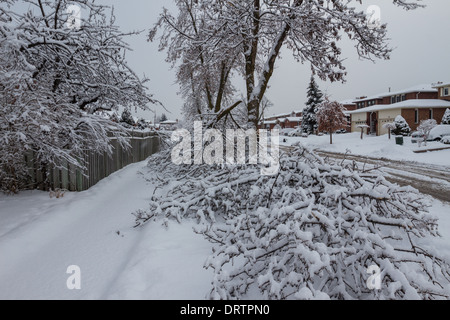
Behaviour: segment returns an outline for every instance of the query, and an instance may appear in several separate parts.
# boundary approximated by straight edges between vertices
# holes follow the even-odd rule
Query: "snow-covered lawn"
[[[167,228],[158,223],[151,222],[140,228],[134,229],[134,218],[130,213],[138,209],[147,207],[154,188],[143,177],[152,174],[142,162],[127,167],[104,180],[88,191],[80,193],[68,193],[61,199],[50,199],[47,192],[25,192],[17,196],[0,196],[0,299],[189,299],[200,300],[205,298],[211,289],[212,271],[203,268],[206,259],[211,253],[211,244],[193,231],[194,223],[186,220],[179,224],[171,220]],[[443,238],[427,241],[424,245],[439,252],[450,259],[450,205],[433,200],[431,212],[440,218],[440,228]],[[81,269],[81,290],[68,290],[66,286],[68,265],[78,265]],[[258,292],[249,298],[259,299]]]
[[[422,153],[414,153],[415,150],[430,148],[436,148],[448,146],[438,142],[429,142],[427,147],[423,146],[419,148],[418,144],[413,144],[410,137],[405,137],[403,146],[397,145],[393,136],[389,140],[387,135],[377,137],[365,135],[363,140],[360,139],[360,133],[350,133],[346,134],[337,134],[333,135],[333,145],[330,145],[329,136],[316,136],[312,135],[307,138],[297,137],[281,137],[281,145],[289,146],[299,141],[303,144],[314,149],[333,152],[344,153],[348,150],[354,155],[370,156],[376,158],[383,158],[397,160],[405,160],[440,165],[450,166],[450,149],[432,152]]]

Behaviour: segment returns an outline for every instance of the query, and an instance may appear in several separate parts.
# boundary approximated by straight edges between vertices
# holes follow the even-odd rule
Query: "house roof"
[[[383,97],[396,95],[409,93],[416,92],[436,92],[436,89],[434,88],[434,84],[420,84],[422,85],[418,85],[405,89],[399,91],[391,92],[383,96]]]
[[[436,92],[437,90],[435,86],[435,84],[420,84],[415,86],[396,91],[387,92],[379,93],[379,94],[368,97],[361,99],[357,99],[353,100],[355,103],[360,102],[378,99],[383,99],[381,98],[392,96],[410,93],[419,92]]]
[[[169,120],[167,120],[160,123],[162,125],[170,125],[177,124],[177,121]]]
[[[265,117],[268,118],[277,118],[286,117],[292,114],[290,113],[281,113],[283,114],[278,114]]]
[[[438,83],[434,85],[434,88],[440,88],[450,86],[450,82],[444,82],[442,83]]]
[[[301,113],[304,111],[290,111],[292,112],[283,113],[269,116],[265,117],[265,119],[280,118],[285,118],[292,117],[290,116],[294,113],[295,114]]]
[[[356,105],[356,104],[353,99],[348,99],[346,100],[340,101],[339,103],[343,105]]]
[[[301,117],[287,117],[286,119],[290,122],[301,122],[303,118]]]
[[[349,114],[353,114],[371,112],[387,110],[396,109],[420,108],[450,108],[450,101],[435,99],[414,99],[412,100],[408,100],[388,105],[376,105],[348,112]]]

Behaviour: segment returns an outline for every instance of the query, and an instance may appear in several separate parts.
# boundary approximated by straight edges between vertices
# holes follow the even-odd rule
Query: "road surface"
[[[439,200],[450,203],[450,167],[428,164],[406,161],[400,161],[388,159],[383,159],[347,154],[329,152],[327,151],[315,150],[316,153],[322,157],[342,161],[356,162],[359,166],[364,165],[365,169],[378,168],[374,171],[382,173],[388,181],[404,186],[409,185],[419,190],[421,193],[430,195]],[[291,148],[283,146],[281,149],[287,151]],[[440,154],[436,153],[437,157]]]

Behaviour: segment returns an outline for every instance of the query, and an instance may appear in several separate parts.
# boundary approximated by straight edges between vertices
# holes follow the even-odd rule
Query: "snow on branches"
[[[392,131],[393,134],[398,136],[402,135],[403,136],[408,136],[411,132],[411,130],[406,120],[400,115],[398,115],[395,119],[394,123],[395,127]]]
[[[428,138],[430,134],[431,130],[437,126],[437,121],[433,119],[429,119],[427,120],[422,120],[418,128],[417,127],[417,131],[423,134],[424,139],[423,140],[425,144],[426,147],[428,139]],[[422,143],[419,143],[419,147],[421,144]]]
[[[93,0],[30,1],[11,0],[6,4],[2,2],[0,9],[0,188],[15,192],[23,186],[29,167],[25,162],[25,153],[33,153],[37,168],[66,161],[78,168],[83,168],[76,158],[87,150],[110,153],[109,136],[115,136],[123,145],[127,145],[126,131],[115,123],[97,114],[103,111],[116,110],[120,107],[144,108],[150,103],[156,102],[146,91],[145,80],[141,80],[127,65],[125,57],[128,47],[124,40],[125,35],[115,26],[114,15],[108,13],[108,7],[96,4]],[[69,28],[67,22],[71,15],[69,8],[75,5],[83,9],[80,28]],[[30,5],[30,11],[21,12],[16,5],[24,2]]]
[[[178,16],[173,16],[165,9],[159,21],[149,35],[149,40],[154,40],[158,29],[162,29],[160,49],[167,50],[168,60],[179,70],[178,79],[184,96],[189,98],[187,102],[193,112],[197,112],[205,106],[217,113],[220,109],[221,98],[227,96],[233,101],[225,104],[232,105],[241,99],[234,98],[230,75],[233,71],[241,75],[246,85],[246,98],[248,127],[257,127],[261,112],[260,104],[268,88],[282,49],[286,48],[290,50],[297,61],[310,63],[314,72],[323,80],[343,81],[346,74],[339,43],[343,35],[347,35],[354,42],[359,57],[366,59],[388,59],[392,50],[387,45],[387,30],[385,24],[375,28],[369,26],[369,19],[365,13],[354,8],[357,1],[287,0],[272,1],[258,0],[231,0],[227,1],[207,0],[190,1],[184,0],[177,0]],[[408,9],[413,9],[419,6],[415,1],[409,2],[394,0],[395,5]]]
[[[441,124],[446,125],[450,125],[450,109],[446,109],[446,110],[442,119],[442,120]]]
[[[316,133],[318,128],[317,118],[316,114],[317,110],[317,106],[323,102],[323,95],[318,86],[313,76],[312,75],[310,82],[307,92],[308,99],[306,103],[306,107],[304,109],[302,113],[302,122],[301,126],[304,133],[311,134]]]
[[[358,173],[349,166],[327,162],[299,145],[295,151],[282,157],[278,176],[261,176],[258,168],[250,166],[234,166],[212,167],[204,165],[175,167],[170,161],[168,153],[162,153],[150,159],[149,166],[152,173],[157,172],[154,182],[159,182],[152,199],[149,210],[135,212],[137,227],[157,218],[181,220],[185,218],[197,219],[199,224],[195,231],[202,234],[213,244],[213,253],[204,265],[214,270],[210,299],[239,299],[261,297],[267,299],[436,299],[450,297],[450,265],[423,245],[426,238],[438,236],[437,220],[427,212],[427,203],[415,189],[391,184],[382,177]],[[381,290],[372,290],[368,288],[369,272],[374,266],[380,270]]]

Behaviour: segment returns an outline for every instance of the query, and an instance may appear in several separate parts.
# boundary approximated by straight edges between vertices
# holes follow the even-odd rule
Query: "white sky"
[[[363,9],[375,4],[381,7],[382,23],[388,23],[389,36],[391,45],[396,48],[387,62],[379,60],[375,63],[359,60],[353,43],[345,40],[341,42],[348,74],[346,84],[318,81],[320,88],[336,100],[341,100],[388,91],[389,87],[396,90],[419,84],[441,81],[450,81],[450,20],[448,16],[450,9],[450,1],[442,0],[422,0],[427,8],[408,12],[393,5],[391,0],[372,0],[363,2]],[[151,93],[166,106],[168,112],[157,106],[156,110],[158,115],[165,112],[170,119],[179,119],[182,100],[177,96],[178,88],[175,82],[174,72],[165,61],[165,53],[158,52],[158,44],[146,42],[147,31],[156,21],[162,7],[175,8],[172,0],[101,0],[97,2],[114,6],[118,24],[123,31],[146,30],[142,35],[129,38],[128,42],[133,50],[128,56],[129,65],[140,75],[145,73],[151,80],[149,85]],[[303,109],[306,98],[306,91],[310,76],[310,66],[295,62],[287,50],[285,50],[271,81],[267,96],[275,105],[267,114],[274,114]],[[138,114],[152,120],[153,114],[140,112]]]

